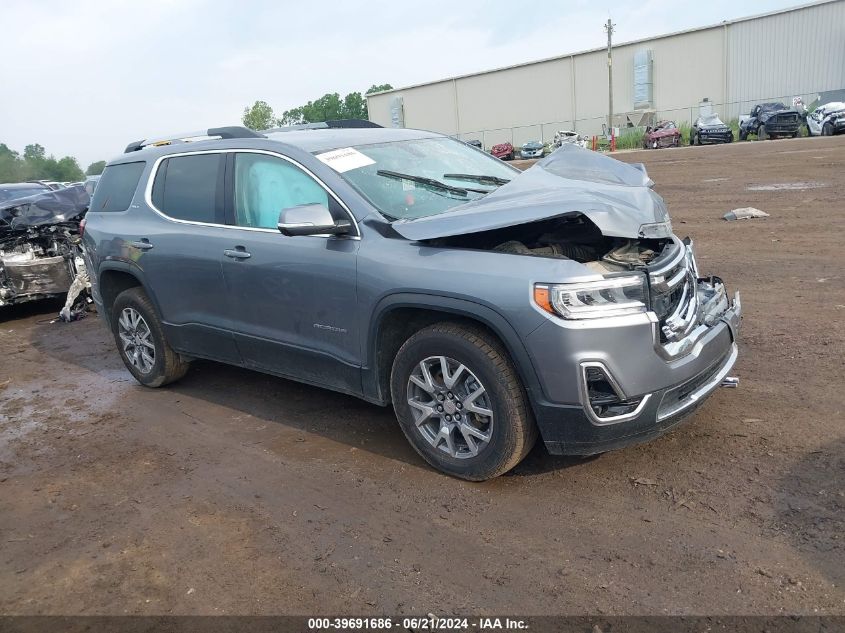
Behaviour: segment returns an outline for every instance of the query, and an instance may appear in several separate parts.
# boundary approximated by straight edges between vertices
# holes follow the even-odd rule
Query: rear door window
[[[119,212],[128,209],[138,185],[139,180],[145,167],[145,162],[134,162],[114,165],[106,167],[95,190],[90,206],[90,210],[96,212]]]
[[[225,154],[214,153],[172,157],[162,161],[157,171],[152,191],[152,203],[161,212],[172,218],[197,222],[223,224],[223,194]]]

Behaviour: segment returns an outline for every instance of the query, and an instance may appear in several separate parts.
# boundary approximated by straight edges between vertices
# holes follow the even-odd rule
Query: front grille
[[[669,253],[660,258],[657,265],[653,266],[649,273],[650,281],[650,300],[651,308],[659,319],[661,342],[665,343],[678,340],[686,335],[695,324],[697,311],[696,285],[697,283],[695,266],[690,247],[674,242]]]

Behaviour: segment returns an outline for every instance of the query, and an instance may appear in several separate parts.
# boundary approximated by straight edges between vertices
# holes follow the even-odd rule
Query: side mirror
[[[277,226],[282,235],[291,236],[323,235],[327,234],[336,235],[348,234],[352,228],[347,220],[334,220],[328,208],[321,204],[313,203],[287,208],[280,212]]]

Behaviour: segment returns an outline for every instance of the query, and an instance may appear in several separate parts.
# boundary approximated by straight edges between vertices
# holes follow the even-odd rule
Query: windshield
[[[8,188],[8,189],[0,187],[0,202],[6,202],[42,193],[49,190],[43,187],[23,188]]]
[[[723,125],[723,123],[720,119],[718,115],[714,114],[709,114],[711,115],[706,115],[702,116],[700,120],[703,125]]]
[[[480,198],[520,173],[495,158],[451,138],[437,137],[357,146],[343,150],[330,150],[321,160],[334,167],[330,157],[346,151],[344,170],[338,162],[335,169],[388,219],[411,219],[441,214],[469,201]],[[350,160],[349,155],[353,152],[358,155]]]

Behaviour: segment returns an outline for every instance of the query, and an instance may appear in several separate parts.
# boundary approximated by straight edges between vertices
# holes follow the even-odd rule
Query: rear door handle
[[[231,258],[236,259],[247,259],[251,257],[251,253],[247,252],[243,246],[239,246],[234,249],[228,249],[224,250],[224,255]]]
[[[153,244],[146,238],[142,238],[141,240],[131,242],[130,245],[133,247],[143,251],[149,250],[153,248]]]

